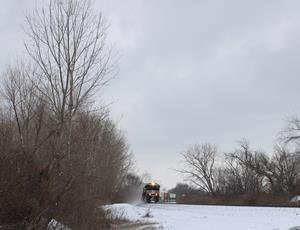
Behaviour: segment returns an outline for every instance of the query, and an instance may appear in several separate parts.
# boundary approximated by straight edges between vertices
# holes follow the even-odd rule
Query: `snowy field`
[[[280,208],[258,207],[245,207],[223,206],[182,205],[176,204],[143,204],[139,205],[121,204],[115,204],[108,206],[116,216],[122,216],[132,221],[157,223],[152,225],[159,229],[182,229],[213,230],[289,230],[300,229],[295,226],[300,226],[300,208]]]

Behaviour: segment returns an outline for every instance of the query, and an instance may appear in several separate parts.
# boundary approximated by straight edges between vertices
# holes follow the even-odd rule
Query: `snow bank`
[[[223,206],[212,206],[190,205],[162,204],[145,204],[141,205],[119,204],[113,204],[108,207],[115,216],[122,216],[133,221],[142,221],[146,220],[150,222],[156,222],[166,229],[182,229],[223,230],[288,230],[300,225],[300,210],[297,208],[280,208],[258,207],[245,207]],[[145,218],[145,214],[150,210],[150,218]]]
[[[146,214],[148,212],[149,208],[142,206],[138,205],[134,205],[122,203],[118,204],[109,205],[105,206],[105,209],[109,209],[112,213],[112,216],[115,218],[124,218],[131,221],[135,221],[142,220],[142,219]]]

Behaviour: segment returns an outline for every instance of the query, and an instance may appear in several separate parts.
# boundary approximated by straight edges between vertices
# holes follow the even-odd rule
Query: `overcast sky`
[[[270,151],[279,131],[284,127],[286,117],[300,113],[300,1],[266,1],[254,0],[250,1],[230,0],[223,1],[177,0],[101,0],[95,0],[95,9],[101,10],[110,24],[109,42],[114,44],[121,55],[119,66],[120,70],[118,76],[102,94],[102,99],[107,103],[113,102],[111,108],[113,117],[124,131],[135,157],[137,167],[141,173],[148,172],[166,188],[170,188],[183,179],[171,169],[178,167],[179,153],[189,145],[196,143],[211,142],[218,145],[220,151],[228,151],[234,149],[237,145],[236,141],[246,137],[253,147]],[[1,73],[7,64],[22,53],[22,31],[20,27],[24,20],[24,15],[32,10],[37,0],[0,0],[0,67]]]

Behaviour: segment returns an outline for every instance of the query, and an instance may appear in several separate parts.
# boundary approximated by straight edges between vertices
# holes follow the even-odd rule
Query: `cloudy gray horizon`
[[[109,34],[109,42],[115,45],[121,56],[119,63],[119,72],[117,76],[104,91],[100,100],[111,104],[111,114],[125,133],[135,158],[137,168],[140,173],[147,172],[165,188],[170,188],[183,179],[172,168],[178,167],[181,151],[191,144],[209,142],[217,144],[220,152],[233,150],[237,145],[236,141],[247,138],[253,147],[270,151],[279,132],[285,126],[285,118],[300,113],[299,99],[300,67],[298,63],[300,47],[300,1],[241,1],[235,0],[223,1],[169,0],[157,1],[135,0],[122,1],[112,0],[95,0],[94,9],[102,11],[110,25]],[[1,52],[0,61],[1,72],[5,71],[5,66],[22,53],[22,41],[23,33],[20,26],[24,21],[24,15],[32,10],[37,1],[2,0],[0,11],[0,48]]]

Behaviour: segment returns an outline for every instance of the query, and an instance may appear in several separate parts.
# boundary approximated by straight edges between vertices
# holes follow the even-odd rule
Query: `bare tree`
[[[292,142],[297,144],[298,146],[300,143],[300,119],[296,116],[292,117],[287,120],[287,126],[282,130],[280,134],[281,134],[281,138],[287,143],[288,143]]]
[[[272,159],[274,170],[274,174],[276,178],[277,186],[280,187],[283,192],[291,193],[295,190],[296,186],[296,181],[300,171],[300,160],[299,155],[289,151],[290,150],[286,147],[288,146],[277,145],[274,149],[274,153]]]
[[[72,141],[72,157],[68,159],[64,153],[64,144],[67,138],[59,134],[61,129],[57,129],[48,106],[44,104],[37,90],[31,81],[26,80],[24,69],[10,69],[6,75],[6,82],[3,93],[6,99],[5,106],[0,114],[0,127],[2,131],[0,137],[0,172],[2,176],[0,180],[0,206],[6,211],[0,212],[0,223],[10,224],[11,222],[25,229],[45,229],[48,223],[52,218],[56,218],[75,229],[92,229],[101,226],[97,221],[101,216],[98,206],[113,199],[113,195],[117,193],[122,186],[122,182],[131,166],[131,158],[126,140],[113,121],[109,119],[108,112],[104,111],[93,112],[83,111],[78,112],[74,118]]]
[[[285,149],[289,148],[290,149],[289,152],[293,151],[293,154],[300,155],[300,121],[299,117],[295,116],[294,117],[290,117],[287,121],[287,125],[286,126],[280,133],[280,137],[279,139],[281,144],[279,145],[284,146]]]
[[[68,147],[67,151],[69,156],[71,150],[72,120],[77,111],[88,102],[92,95],[95,93],[110,80],[110,74],[114,68],[111,59],[111,50],[106,43],[106,32],[108,27],[101,13],[94,13],[90,0],[68,0],[64,1],[58,0],[50,0],[49,6],[39,10],[35,10],[31,16],[27,16],[27,26],[25,29],[28,39],[25,44],[28,53],[38,68],[36,70],[38,78],[34,79],[41,94],[46,98],[50,108],[55,114],[57,121],[66,127],[67,143]]]
[[[216,171],[215,164],[217,152],[217,146],[207,143],[200,145],[197,144],[193,146],[188,148],[181,155],[183,160],[184,168],[177,170],[183,174],[186,180],[189,181],[202,190],[203,190],[214,195],[217,187],[215,179],[215,175]]]
[[[91,2],[87,0],[50,0],[48,8],[44,8],[40,11],[36,10],[32,15],[27,17],[27,26],[26,31],[28,38],[25,45],[32,62],[28,65],[17,65],[10,68],[4,75],[5,79],[4,86],[1,92],[6,99],[5,103],[1,104],[0,125],[2,131],[0,135],[0,169],[1,175],[7,175],[0,178],[0,206],[6,211],[0,211],[0,225],[12,224],[19,229],[46,229],[49,222],[53,217],[73,229],[96,229],[103,228],[99,206],[103,202],[108,202],[121,186],[123,180],[131,166],[131,157],[128,151],[127,141],[115,124],[109,117],[108,112],[101,110],[90,112],[88,106],[96,92],[110,80],[113,69],[111,58],[111,50],[106,44],[106,33],[107,27],[102,16],[93,12]]]
[[[221,171],[221,175],[222,183],[218,181],[219,188],[222,193],[229,194],[235,194],[258,193],[263,191],[263,177],[257,174],[254,170],[250,168],[245,166],[241,161],[235,158],[234,159],[230,153],[226,155],[225,159],[225,163]]]
[[[245,167],[256,172],[256,174],[264,177],[271,192],[276,193],[292,192],[295,183],[298,170],[299,161],[295,155],[296,154],[289,153],[287,148],[283,146],[275,146],[275,154],[269,156],[263,152],[259,151],[254,151],[250,149],[248,142],[242,140],[240,147],[240,149],[231,154],[231,157],[237,160]]]

